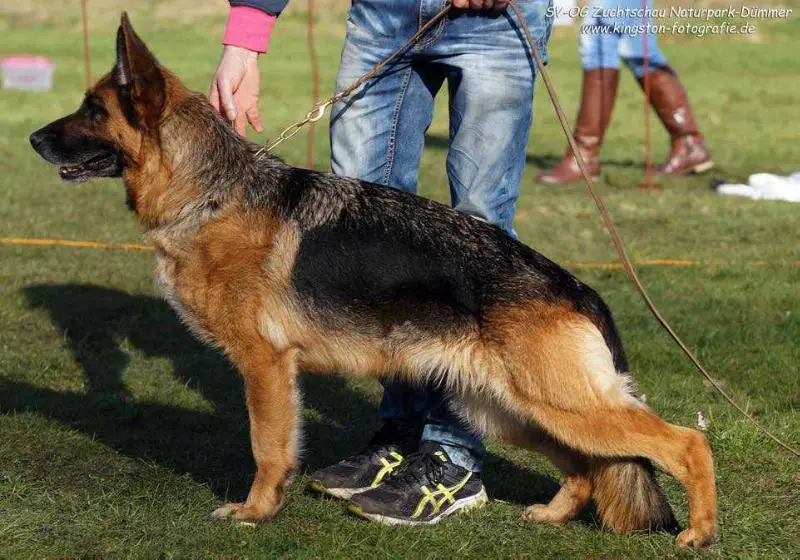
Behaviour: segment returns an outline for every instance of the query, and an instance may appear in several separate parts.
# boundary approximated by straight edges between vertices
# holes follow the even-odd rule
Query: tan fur
[[[653,479],[654,474],[642,467],[641,462],[629,460],[618,461],[606,459],[592,461],[590,477],[593,488],[593,496],[604,526],[620,533],[636,530],[651,530],[669,528],[675,522],[663,493]]]
[[[536,523],[544,523],[558,525],[564,524],[578,514],[591,497],[592,491],[592,485],[587,477],[579,475],[567,475],[562,481],[562,485],[558,492],[547,505],[541,504],[535,504],[528,507],[523,514],[523,520]]]

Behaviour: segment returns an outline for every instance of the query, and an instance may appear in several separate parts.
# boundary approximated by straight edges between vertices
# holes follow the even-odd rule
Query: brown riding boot
[[[584,71],[583,76],[581,102],[574,134],[579,151],[590,175],[596,179],[600,173],[599,151],[605,131],[609,124],[619,81],[619,70],[611,68],[600,68]],[[553,167],[537,175],[537,182],[558,185],[579,181],[582,177],[576,158],[568,146],[565,156]]]
[[[688,173],[700,173],[710,170],[713,166],[711,155],[700,132],[685,89],[675,73],[670,67],[655,69],[649,73],[650,91],[650,102],[671,137],[671,149],[668,158],[663,164],[656,168],[656,172],[661,175],[684,175]],[[639,78],[640,85],[644,90],[644,78]]]

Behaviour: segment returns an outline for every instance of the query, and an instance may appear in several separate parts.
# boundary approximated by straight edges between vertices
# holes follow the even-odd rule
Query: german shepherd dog
[[[593,497],[604,526],[616,531],[673,529],[676,522],[654,475],[654,464],[676,477],[688,492],[688,527],[677,536],[678,546],[710,545],[717,533],[716,494],[711,449],[702,433],[664,422],[636,396],[622,344],[610,312],[597,293],[556,264],[494,227],[440,204],[410,194],[353,179],[292,167],[236,135],[201,94],[193,93],[156,60],[123,14],[117,37],[115,67],[87,92],[81,108],[32,134],[30,143],[45,160],[58,166],[63,180],[74,182],[99,177],[123,177],[128,205],[156,250],[155,265],[159,288],[195,334],[224,351],[244,377],[256,474],[246,502],[220,506],[213,517],[258,520],[275,516],[298,463],[299,417],[298,371],[381,377],[398,376],[412,383],[439,383],[451,393],[452,404],[479,433],[543,453],[564,473],[562,486],[551,502],[525,508],[524,521],[563,525]]]

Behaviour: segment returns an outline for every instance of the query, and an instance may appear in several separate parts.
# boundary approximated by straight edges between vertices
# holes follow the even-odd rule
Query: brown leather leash
[[[509,5],[524,33],[528,48],[545,85],[559,121],[585,182],[608,232],[624,269],[651,313],[699,372],[724,399],[758,429],[780,446],[799,458],[800,453],[785,443],[755,420],[756,419],[734,401],[708,372],[661,314],[647,292],[627,254],[624,244],[610,216],[602,196],[597,189],[587,169],[553,85],[524,16],[517,5],[517,0],[510,0]],[[347,87],[321,103],[317,103],[305,117],[284,129],[274,141],[257,152],[271,151],[284,141],[294,136],[306,125],[320,120],[329,106],[348,97],[368,81],[376,77],[383,68],[394,61],[415,45],[453,9],[449,0],[440,11],[417,31],[409,40],[366,74]]]

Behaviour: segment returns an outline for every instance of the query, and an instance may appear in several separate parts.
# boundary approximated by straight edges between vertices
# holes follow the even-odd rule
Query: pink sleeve
[[[261,53],[266,53],[269,47],[269,40],[277,17],[257,9],[245,6],[233,6],[230,10],[223,39],[223,44],[236,46]]]

